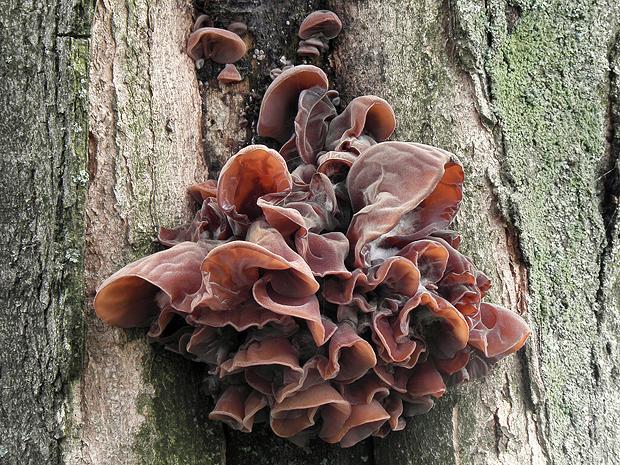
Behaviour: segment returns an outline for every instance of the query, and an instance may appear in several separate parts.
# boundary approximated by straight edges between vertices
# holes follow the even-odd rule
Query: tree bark
[[[85,326],[83,317],[84,235],[83,213],[87,181],[86,159],[88,60],[88,35],[91,18],[89,4],[79,0],[52,0],[43,3],[0,1],[0,42],[2,49],[0,64],[0,191],[0,302],[0,462],[29,464],[56,463],[61,462],[63,437],[71,430],[66,396],[77,384],[83,364]]]
[[[23,1],[18,11],[7,2],[0,2],[4,59],[0,61],[2,175],[1,253],[8,270],[2,270],[0,324],[0,463],[160,463],[164,464],[221,463],[534,464],[620,463],[620,375],[620,286],[620,224],[618,220],[620,129],[620,11],[612,1],[402,0],[311,1],[289,4],[268,0],[193,2],[220,25],[242,18],[249,26],[247,55],[238,64],[244,81],[224,86],[214,79],[220,68],[209,63],[197,72],[185,49],[195,10],[189,0],[99,0],[96,6],[76,0],[57,0],[39,6]],[[451,388],[428,414],[409,419],[407,429],[344,450],[316,440],[302,450],[262,428],[244,435],[207,419],[212,403],[201,393],[202,367],[146,344],[143,330],[118,330],[99,322],[91,305],[97,285],[120,267],[159,248],[153,241],[157,225],[174,226],[190,219],[193,207],[186,187],[216,174],[226,160],[245,144],[272,142],[255,135],[255,122],[271,68],[302,61],[296,54],[298,26],[309,11],[329,7],[343,19],[343,33],[333,41],[329,54],[314,63],[326,70],[345,103],[362,94],[380,95],[394,107],[398,124],[393,139],[428,143],[453,152],[465,168],[464,200],[453,228],[463,234],[462,248],[495,283],[488,298],[524,315],[534,332],[524,350],[502,362],[486,379]],[[243,110],[251,124],[245,129],[237,123]],[[88,160],[86,153],[86,103],[89,107]]]

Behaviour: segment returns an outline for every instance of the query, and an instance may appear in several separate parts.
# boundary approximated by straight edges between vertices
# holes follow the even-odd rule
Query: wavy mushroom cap
[[[251,221],[261,215],[261,209],[257,205],[257,199],[266,194],[282,192],[290,189],[292,185],[292,179],[285,161],[278,152],[261,145],[255,145],[246,147],[230,158],[222,169],[218,181],[217,199],[220,206],[227,214],[233,214],[246,215]]]
[[[190,194],[197,202],[201,203],[208,198],[215,198],[217,193],[217,181],[212,179],[190,186],[189,190]]]
[[[298,103],[298,111],[294,121],[295,133],[295,141],[297,150],[303,162],[307,164],[316,164],[317,154],[323,149],[331,121],[336,117],[337,113],[336,109],[333,103],[333,99],[338,97],[338,92],[334,91],[329,91],[317,86],[300,92]]]
[[[494,358],[501,359],[521,348],[531,333],[527,325],[519,315],[504,308],[493,304],[481,303],[480,308],[481,320],[475,328],[471,331],[469,343],[478,349],[488,358]]]
[[[321,316],[319,302],[316,294],[320,285],[314,278],[311,270],[304,260],[287,245],[283,237],[263,220],[255,222],[248,231],[247,241],[233,241],[215,248],[207,256],[201,267],[204,280],[200,298],[193,301],[193,306],[208,309],[191,317],[201,324],[215,325],[214,318],[230,313],[235,318],[243,317],[248,326],[263,326],[270,317],[275,322],[274,315],[278,315],[305,320],[318,346],[322,345],[328,337]],[[256,321],[247,321],[251,317]],[[248,308],[243,310],[245,304]]]
[[[242,385],[233,385],[228,387],[219,398],[213,410],[209,415],[209,419],[222,421],[234,429],[250,433],[256,412],[267,405],[266,399],[246,386]]]
[[[389,103],[379,97],[373,96],[363,96],[353,99],[343,112],[330,123],[329,131],[326,138],[324,150],[331,151],[352,150],[359,153],[369,145],[384,141],[392,134],[395,128],[395,115]],[[362,138],[361,149],[355,146],[358,138]],[[364,141],[364,136],[372,138]]]
[[[281,437],[290,437],[315,424],[315,417],[319,408],[325,418],[325,413],[333,413],[340,417],[348,417],[351,411],[351,406],[336,390],[325,383],[321,383],[286,398],[272,407],[270,414],[270,424],[274,432]]]
[[[236,34],[230,31],[223,29],[211,27],[201,27],[190,35],[187,47],[188,54],[192,59],[197,60],[202,58],[209,59],[222,64],[233,63],[239,60],[246,52],[246,46],[243,40]]]
[[[395,229],[397,236],[401,230],[407,231],[408,238],[412,240],[426,236],[436,230],[443,229],[450,223],[456,212],[461,199],[462,169],[458,164],[449,162],[451,154],[443,150],[420,144],[397,142],[384,142],[373,146],[364,151],[352,165],[347,178],[347,187],[353,209],[356,212],[351,221],[347,234],[352,246],[355,267],[366,266],[373,260],[372,251],[381,249],[381,243],[370,243]],[[429,219],[426,209],[421,211],[417,209],[429,196],[439,202],[441,208],[433,209]],[[440,183],[444,184],[445,179],[446,188],[440,187],[447,197],[433,196],[434,191]],[[425,208],[431,208],[432,203]]]
[[[311,65],[299,65],[282,72],[269,86],[262,100],[257,129],[260,136],[271,137],[282,143],[286,142],[294,132],[294,121],[298,111],[298,100],[300,93],[304,90],[317,86],[327,91],[328,85],[327,75],[320,69]]]
[[[217,76],[218,81],[226,84],[234,82],[238,82],[242,80],[241,76],[238,71],[236,66],[232,63],[228,63],[224,68]]]
[[[377,431],[391,417],[377,400],[373,400],[367,404],[352,405],[350,414],[342,421],[343,415],[339,412],[335,412],[340,418],[334,416],[328,419],[332,421],[324,421],[324,425],[320,435],[324,440],[330,443],[334,443],[339,442],[341,447],[345,448],[349,447],[370,436]],[[325,420],[325,413],[323,416]]]
[[[338,16],[333,12],[329,10],[317,10],[308,15],[304,20],[300,26],[299,33],[299,38],[306,40],[314,36],[320,35],[327,39],[333,39],[339,34],[342,28],[342,23]]]
[[[102,283],[97,292],[94,303],[95,311],[102,320],[109,324],[120,327],[148,326],[160,315],[162,304],[169,304],[183,313],[190,313],[191,296],[200,288],[202,280],[200,269],[203,261],[209,250],[208,245],[201,243],[186,242],[146,257],[130,264],[115,273]]]

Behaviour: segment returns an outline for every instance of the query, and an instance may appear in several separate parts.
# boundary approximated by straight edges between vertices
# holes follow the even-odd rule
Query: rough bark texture
[[[313,1],[288,4],[269,0],[193,2],[221,25],[238,18],[248,23],[248,55],[238,64],[245,81],[224,87],[214,79],[221,67],[208,63],[198,73],[184,51],[195,10],[189,0],[100,0],[97,5],[61,0],[44,4],[0,2],[2,123],[0,127],[2,194],[0,249],[3,258],[0,319],[0,463],[124,463],[455,464],[571,464],[620,463],[620,346],[620,223],[618,219],[620,131],[620,11],[611,0],[580,1],[430,0]],[[491,298],[526,316],[534,332],[524,351],[502,363],[487,379],[451,389],[429,414],[409,420],[406,430],[344,450],[317,441],[301,450],[262,428],[245,436],[206,419],[212,404],[200,393],[202,368],[145,344],[143,331],[110,329],[95,317],[91,304],[97,285],[119,267],[155,250],[155,226],[179,224],[190,217],[192,206],[185,188],[215,174],[228,157],[250,142],[270,143],[255,135],[256,116],[271,68],[301,60],[295,55],[298,25],[311,9],[327,7],[339,13],[345,27],[327,56],[315,63],[325,68],[346,102],[363,93],[377,94],[392,103],[399,123],[394,138],[429,143],[454,152],[466,169],[465,199],[454,228],[463,233],[463,248],[495,282]],[[91,9],[94,13],[90,57],[90,129],[86,172],[86,66]],[[237,125],[242,110],[251,122],[246,130]],[[83,260],[84,225],[86,229],[86,266]]]
[[[0,430],[0,462],[29,464],[58,463],[61,459],[61,443],[68,429],[66,399],[82,369],[84,340],[83,245],[84,228],[83,217],[85,190],[87,182],[86,158],[88,61],[88,34],[91,17],[88,1],[57,0],[45,3],[0,1],[0,97],[0,263]]]
[[[224,442],[218,438],[222,431],[206,426],[207,407],[204,396],[200,395],[201,371],[186,361],[146,346],[144,331],[125,331],[109,327],[96,318],[92,306],[95,289],[105,278],[123,265],[158,249],[153,241],[157,225],[179,222],[189,216],[188,186],[206,178],[200,134],[201,103],[193,66],[185,52],[185,43],[191,24],[192,7],[185,1],[133,1],[106,0],[98,2],[95,13],[91,54],[90,93],[89,171],[91,178],[86,209],[87,218],[86,319],[88,323],[87,344],[87,364],[82,374],[81,390],[73,399],[79,432],[66,450],[68,463],[156,463],[175,464],[219,462]]]

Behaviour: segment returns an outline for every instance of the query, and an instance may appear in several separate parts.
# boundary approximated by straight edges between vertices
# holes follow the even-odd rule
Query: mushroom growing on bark
[[[232,32],[240,36],[241,36],[247,32],[247,26],[244,22],[240,21],[233,21],[228,25],[227,29]]]
[[[220,82],[227,83],[240,81],[241,77],[238,72],[237,68],[232,64],[239,60],[246,52],[246,47],[245,42],[241,39],[237,33],[227,30],[213,27],[213,23],[208,15],[201,15],[196,20],[193,31],[189,38],[187,48],[187,52],[190,57],[195,60],[198,70],[202,67],[205,59],[211,59],[215,62],[228,65],[220,72],[217,78]],[[244,23],[237,21],[230,24],[235,31],[244,32],[247,30],[247,26],[243,30]]]
[[[198,16],[193,26],[193,32],[194,32],[201,28],[206,27],[213,27],[214,25],[213,21],[211,19],[208,15],[204,14]]]
[[[230,63],[224,67],[224,68],[217,76],[218,81],[226,84],[228,83],[241,81],[242,79],[235,65]]]
[[[202,58],[209,59],[221,64],[233,63],[239,60],[246,52],[246,47],[244,42],[237,34],[223,29],[211,27],[202,27],[190,35],[187,48],[189,56],[195,60]]]
[[[297,53],[302,56],[318,56],[328,50],[329,46],[329,41],[336,37],[340,32],[342,28],[342,23],[335,13],[329,10],[317,10],[306,17],[300,26],[299,35],[301,39]]]
[[[298,99],[301,91],[317,86],[325,90],[328,88],[328,80],[326,74],[319,68],[308,65],[302,65],[289,68],[278,75],[268,88],[262,100],[257,130],[259,135],[273,138],[282,143],[286,142],[294,133],[294,122],[298,107]]]
[[[210,417],[246,433],[257,423],[267,422],[275,434],[302,445],[315,436],[347,448],[370,436],[381,437],[405,427],[407,418],[427,412],[451,385],[485,376],[498,361],[522,347],[531,332],[520,316],[504,308],[483,302],[491,281],[459,250],[460,236],[448,229],[462,199],[463,170],[448,151],[422,144],[387,140],[395,127],[394,113],[388,103],[375,95],[355,98],[339,115],[334,102],[338,93],[329,89],[326,74],[313,66],[299,66],[285,71],[267,88],[259,116],[258,133],[286,144],[282,150],[300,155],[294,161],[263,145],[246,146],[228,161],[217,178],[191,187],[190,194],[202,206],[190,224],[172,229],[160,228],[159,241],[170,248],[128,265],[102,283],[93,304],[100,318],[114,326],[149,326],[148,339],[206,366],[205,390],[216,402]]]

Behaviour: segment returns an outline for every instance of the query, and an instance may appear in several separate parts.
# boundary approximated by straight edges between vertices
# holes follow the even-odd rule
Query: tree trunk
[[[569,464],[620,463],[620,376],[620,291],[619,198],[620,99],[620,9],[612,1],[396,0],[281,2],[266,0],[193,2],[222,26],[237,18],[248,23],[248,53],[238,64],[244,81],[224,86],[214,79],[221,67],[208,63],[197,72],[185,49],[195,10],[189,0],[99,0],[96,6],[76,0],[56,0],[42,6],[23,1],[19,9],[0,1],[2,45],[2,165],[1,253],[4,262],[0,319],[0,463],[154,463],[455,464]],[[409,419],[406,429],[344,449],[315,440],[302,450],[260,427],[250,434],[239,433],[207,419],[212,404],[201,391],[202,367],[145,343],[144,331],[112,328],[98,320],[91,305],[97,285],[121,266],[156,250],[155,227],[178,225],[192,217],[187,187],[216,174],[227,158],[249,143],[272,143],[256,136],[255,125],[261,96],[269,83],[269,69],[302,60],[296,56],[298,26],[309,11],[319,8],[333,9],[343,21],[343,33],[333,41],[329,54],[318,62],[346,103],[358,95],[375,94],[387,100],[395,110],[398,128],[392,139],[432,144],[455,153],[465,170],[464,200],[453,228],[463,234],[462,248],[495,283],[489,298],[525,316],[533,333],[523,351],[502,361],[486,379],[451,388],[428,414]],[[86,103],[91,117],[86,160]],[[238,125],[242,110],[251,122],[247,129]],[[90,32],[90,78],[87,70]]]
[[[83,219],[85,192],[88,179],[86,160],[88,61],[88,34],[91,18],[89,6],[81,0],[64,0],[11,2],[2,0],[0,4],[0,42],[2,49],[0,64],[0,191],[0,302],[0,462],[29,464],[58,463],[62,456],[62,438],[70,432],[69,413],[65,399],[78,383],[84,360],[84,223]]]

